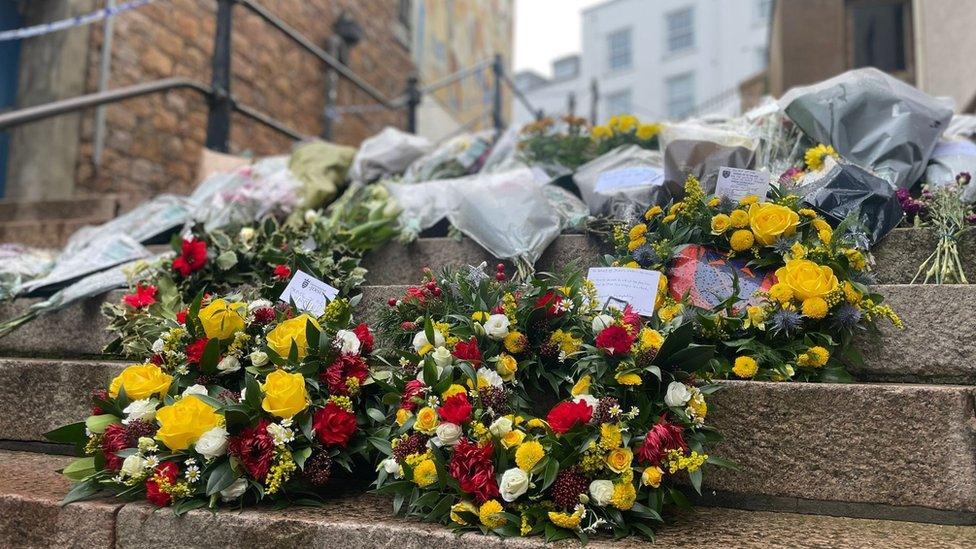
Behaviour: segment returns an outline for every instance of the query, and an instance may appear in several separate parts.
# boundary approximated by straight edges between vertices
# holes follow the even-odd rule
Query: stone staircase
[[[906,321],[906,331],[883,328],[878,336],[858,339],[866,360],[855,384],[808,384],[729,381],[710,401],[709,419],[727,438],[714,452],[740,463],[742,470],[709,470],[699,510],[679,516],[676,524],[661,531],[658,543],[675,547],[866,546],[905,547],[976,547],[976,334],[976,286],[907,286],[928,251],[929,232],[900,229],[877,248],[879,289]],[[116,293],[71,306],[57,315],[43,317],[0,340],[0,514],[0,544],[13,547],[61,545],[94,546],[284,546],[343,543],[355,546],[452,547],[542,545],[539,540],[500,540],[469,535],[457,538],[448,529],[389,516],[390,502],[378,496],[350,494],[329,502],[323,509],[253,510],[220,514],[196,510],[180,519],[142,504],[105,500],[57,507],[68,485],[53,471],[67,463],[66,448],[44,442],[42,432],[86,417],[91,389],[100,388],[126,364],[97,357],[109,337],[97,308],[104,299],[118,300]],[[420,267],[495,261],[470,241],[422,239],[409,246],[389,245],[367,261],[370,272],[358,318],[370,320],[410,283],[418,281]],[[539,263],[540,271],[555,268],[573,260],[592,266],[605,251],[595,239],[567,234],[556,240]],[[0,305],[0,318],[6,319],[27,307],[31,299]],[[964,246],[967,270],[976,273],[972,241]],[[643,542],[596,540],[595,545],[631,546]]]
[[[18,243],[31,246],[56,248],[63,246],[75,231],[87,225],[99,225],[116,217],[119,209],[119,199],[114,195],[93,195],[68,199],[25,202],[0,201],[0,243]]]

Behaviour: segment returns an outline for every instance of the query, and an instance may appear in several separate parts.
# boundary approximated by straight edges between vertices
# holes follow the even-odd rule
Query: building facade
[[[609,0],[583,11],[581,21],[581,48],[574,75],[558,66],[562,59],[553,63],[553,76],[525,89],[528,100],[549,114],[566,114],[572,101],[576,114],[601,121],[616,114],[631,113],[648,120],[680,119],[693,114],[734,113],[739,110],[738,83],[766,68],[771,0]],[[529,111],[516,104],[515,117],[520,123],[532,119]]]

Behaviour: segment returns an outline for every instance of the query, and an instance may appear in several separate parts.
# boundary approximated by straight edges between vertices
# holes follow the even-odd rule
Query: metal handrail
[[[433,82],[419,89],[420,93],[428,93],[442,88],[488,68],[492,65],[493,59],[485,59],[468,67],[452,73]]]
[[[512,79],[508,75],[502,72],[500,74],[502,81],[506,84],[516,97],[530,113],[533,113],[537,119],[541,119],[543,114],[541,110],[536,110],[528,99],[521,90],[517,87]]]

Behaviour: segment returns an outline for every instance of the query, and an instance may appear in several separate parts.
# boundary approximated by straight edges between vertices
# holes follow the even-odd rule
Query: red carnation
[[[620,320],[633,328],[633,333],[639,332],[643,325],[643,322],[639,314],[634,311],[632,307],[628,304],[624,309]]]
[[[416,403],[412,400],[415,398],[420,397],[425,387],[424,383],[421,381],[416,379],[412,379],[405,384],[403,395],[401,397],[400,408],[412,411],[416,408]]]
[[[438,412],[443,421],[455,424],[460,425],[468,421],[471,417],[472,407],[465,393],[457,393],[445,399],[442,405],[438,408]]]
[[[559,307],[562,298],[554,292],[550,290],[538,298],[535,304],[536,308],[544,308],[548,317],[558,316],[564,313]]]
[[[157,291],[157,287],[152,285],[145,285],[140,283],[136,285],[135,293],[126,295],[122,298],[126,304],[136,309],[145,308],[157,302],[155,298]]]
[[[420,305],[424,305],[427,299],[427,295],[425,290],[415,287],[408,288],[404,297],[402,301],[407,302],[414,300]]]
[[[567,432],[578,423],[586,423],[590,421],[593,413],[593,408],[586,402],[582,400],[578,402],[571,402],[573,401],[561,402],[552,408],[547,417],[547,421],[554,432],[560,434]]]
[[[274,269],[274,276],[280,280],[284,280],[290,277],[292,272],[290,268],[283,264],[278,264]]]
[[[175,483],[179,476],[179,469],[175,462],[168,461],[160,464],[155,468],[155,473],[146,483],[146,496],[149,501],[159,507],[163,507],[167,505],[171,502],[171,496],[160,489],[159,480],[165,480],[167,484],[171,485]]]
[[[358,355],[340,354],[326,370],[320,376],[320,380],[327,383],[330,393],[334,395],[349,395],[348,379],[355,378],[359,381],[360,385],[365,382],[368,375],[368,367],[364,359]]]
[[[276,319],[276,311],[271,307],[263,307],[253,310],[254,322],[259,325],[264,325],[268,324]]]
[[[128,447],[128,436],[124,426],[118,423],[107,425],[101,440],[101,448],[106,460],[106,469],[113,471],[118,471],[121,467],[123,459],[116,455],[116,453]]]
[[[198,339],[187,345],[186,349],[187,363],[197,365],[200,363],[206,346],[209,341],[209,339],[205,337]]]
[[[629,352],[634,342],[634,338],[624,327],[614,324],[602,330],[596,337],[596,346],[606,351],[611,355],[622,355]]]
[[[193,238],[183,240],[181,250],[181,254],[173,262],[173,268],[185,278],[194,272],[204,267],[207,262],[207,246],[205,241]]]
[[[367,354],[371,353],[374,347],[374,338],[369,328],[365,323],[361,323],[352,330],[355,333],[361,344],[361,354]]]
[[[482,356],[480,351],[476,339],[473,335],[467,342],[458,342],[455,346],[453,353],[453,356],[460,360],[469,361],[473,366],[477,367],[481,364]]]
[[[176,313],[176,319],[179,324],[185,325],[187,316],[189,311],[186,307]]]
[[[350,438],[357,429],[357,422],[355,414],[342,408],[334,402],[328,402],[325,407],[317,411],[314,416],[313,422],[316,438],[324,444],[346,447]]]
[[[228,453],[240,460],[246,470],[253,479],[263,481],[269,470],[274,453],[275,446],[271,437],[267,432],[268,421],[262,418],[255,427],[243,429],[239,436],[229,438],[228,444]]]
[[[636,453],[636,457],[640,463],[649,463],[657,467],[665,457],[667,450],[680,450],[685,453],[689,448],[683,438],[683,427],[673,424],[662,417],[658,423],[653,426],[647,434],[643,443]]]
[[[448,466],[448,470],[452,477],[458,481],[460,489],[465,492],[473,495],[479,505],[500,495],[495,476],[494,464],[491,460],[494,448],[490,441],[482,445],[462,438],[456,446]]]

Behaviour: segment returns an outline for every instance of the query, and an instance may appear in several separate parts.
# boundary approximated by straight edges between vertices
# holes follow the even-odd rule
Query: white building
[[[581,32],[582,53],[553,60],[553,74],[549,79],[532,72],[518,73],[516,80],[533,106],[551,116],[568,113],[571,94],[575,96],[574,114],[591,118],[594,106],[598,123],[616,114],[631,113],[645,120],[679,119],[692,114],[737,114],[739,107],[737,84],[766,68],[769,25],[772,0],[610,0],[582,11]],[[534,118],[519,102],[515,102],[514,121],[518,125]],[[595,106],[593,87],[594,80],[597,88]]]

